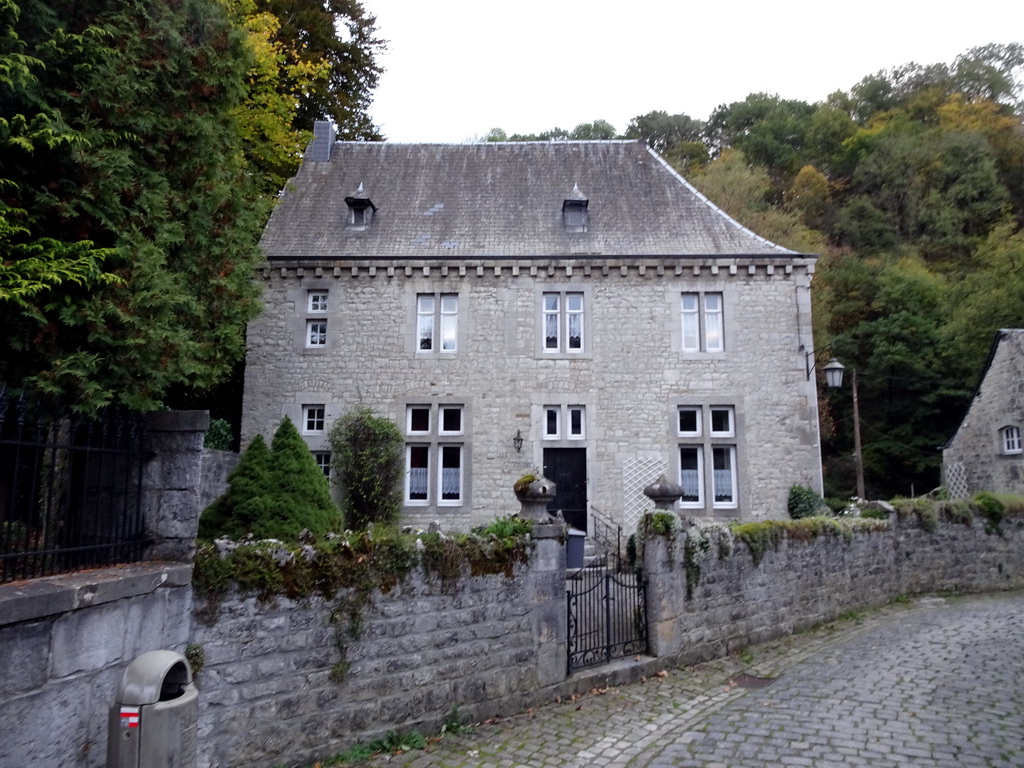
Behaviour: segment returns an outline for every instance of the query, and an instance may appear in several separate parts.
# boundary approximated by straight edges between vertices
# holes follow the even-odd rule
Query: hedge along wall
[[[652,654],[678,664],[693,664],[827,621],[854,610],[880,606],[900,596],[943,591],[970,592],[1024,588],[1024,519],[1015,516],[1002,522],[1001,533],[987,533],[985,520],[975,520],[968,525],[945,518],[923,528],[917,517],[892,515],[874,529],[848,530],[846,536],[813,520],[753,524],[763,526],[790,527],[792,533],[782,536],[776,548],[768,544],[758,564],[748,544],[721,527],[698,527],[663,535],[653,533],[652,517],[646,517],[643,562],[648,581],[648,612]]]
[[[233,593],[218,604],[207,604],[199,597],[192,641],[201,644],[206,663],[198,677],[200,691],[199,766],[250,766],[305,765],[381,735],[387,730],[436,732],[458,705],[460,715],[478,719],[520,710],[551,698],[540,693],[566,680],[565,556],[558,526],[534,526],[535,543],[527,562],[516,566],[511,575],[464,575],[447,583],[418,567],[388,593],[375,592],[359,612],[361,630],[355,640],[348,634],[349,618],[343,606],[351,594],[344,591],[330,601],[318,595],[300,601],[279,597],[262,601]],[[545,537],[542,528],[553,529],[552,537]]]

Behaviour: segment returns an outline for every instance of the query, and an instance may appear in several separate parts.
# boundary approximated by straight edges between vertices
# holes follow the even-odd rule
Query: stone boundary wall
[[[0,667],[0,767],[49,768],[56,766],[102,766],[106,764],[107,716],[126,666],[141,653],[165,648],[183,653],[189,636],[192,609],[191,564],[146,563],[38,579],[0,586],[0,645],[4,662]]]
[[[141,509],[145,536],[151,543],[145,554],[146,562],[4,584],[0,584],[0,696],[0,766],[15,768],[97,768],[106,764],[108,713],[127,665],[143,652],[162,649],[184,652],[192,626],[191,561],[195,550],[203,456],[202,441],[210,420],[206,411],[151,412],[148,417],[148,454],[143,468]]]
[[[648,581],[648,614],[652,654],[672,664],[692,664],[731,653],[748,646],[825,622],[852,611],[880,606],[900,596],[946,591],[971,592],[1024,588],[1024,518],[1008,518],[1003,524],[1003,535],[986,534],[984,522],[976,519],[970,526],[947,520],[940,521],[934,532],[923,530],[915,519],[890,516],[890,530],[856,533],[849,542],[836,535],[824,535],[810,541],[784,540],[776,552],[769,547],[757,567],[746,544],[736,537],[730,556],[720,558],[721,533],[711,529],[709,547],[700,564],[700,577],[687,598],[687,577],[684,556],[685,532],[674,537],[652,536],[645,540],[643,562]]]
[[[460,714],[477,720],[538,704],[537,692],[565,680],[565,555],[558,538],[539,539],[528,563],[516,569],[515,575],[465,576],[449,588],[418,570],[388,594],[376,593],[361,615],[363,627],[357,640],[348,636],[346,618],[332,624],[335,602],[318,597],[302,602],[281,598],[262,603],[255,598],[231,597],[216,607],[213,624],[196,623],[192,640],[202,646],[206,664],[200,674],[199,761],[200,767],[306,765],[339,752],[359,741],[372,740],[391,728],[401,732],[416,728],[435,734],[457,704]],[[330,673],[341,658],[338,642],[347,646],[344,679],[333,681]],[[211,611],[197,599],[197,617]]]

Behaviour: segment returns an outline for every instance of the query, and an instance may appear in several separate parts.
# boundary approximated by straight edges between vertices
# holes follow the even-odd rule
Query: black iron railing
[[[139,414],[111,409],[90,418],[41,399],[23,394],[13,396],[0,384],[0,583],[118,563],[139,561],[148,542],[143,536],[142,482],[145,418]]]
[[[624,565],[622,546],[622,526],[612,523],[608,520],[591,505],[588,522],[589,534],[594,541],[613,558],[613,568],[618,572],[622,572]]]

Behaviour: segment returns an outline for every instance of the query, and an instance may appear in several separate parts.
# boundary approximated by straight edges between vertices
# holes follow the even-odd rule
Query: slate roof
[[[798,256],[753,234],[714,206],[641,141],[594,141],[452,144],[404,144],[381,142],[333,142],[329,162],[313,162],[311,149],[295,178],[288,183],[260,242],[269,259],[578,258],[599,257]],[[344,199],[361,186],[376,209],[371,224],[360,232],[346,228],[348,209]],[[573,198],[575,185],[589,201],[587,232],[567,233],[562,217],[563,201]]]

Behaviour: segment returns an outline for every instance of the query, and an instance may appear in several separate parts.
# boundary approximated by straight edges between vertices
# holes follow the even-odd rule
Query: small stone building
[[[303,165],[284,191],[263,235],[265,311],[249,325],[242,440],[271,433],[283,415],[291,416],[325,469],[330,461],[326,433],[337,418],[360,403],[396,422],[406,439],[405,520],[418,526],[438,519],[446,529],[462,529],[519,510],[511,486],[523,474],[540,472],[556,482],[560,496],[552,504],[580,529],[595,515],[631,528],[650,503],[641,490],[663,473],[684,487],[680,508],[693,518],[785,518],[788,489],[794,482],[821,489],[816,391],[812,365],[810,282],[817,257],[780,248],[744,228],[708,201],[641,141],[616,141],[439,145],[336,142],[330,124],[318,123]]]
[[[966,413],[957,431],[943,447],[943,482],[953,497],[961,499],[983,490],[1024,493],[1024,454],[1021,431],[1024,426],[1024,329],[1002,329],[997,332],[988,358]]]

